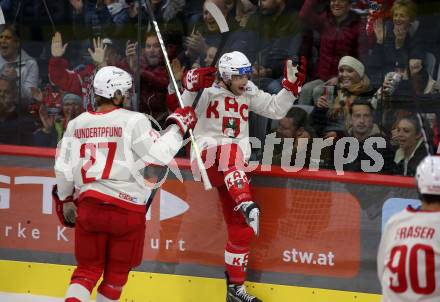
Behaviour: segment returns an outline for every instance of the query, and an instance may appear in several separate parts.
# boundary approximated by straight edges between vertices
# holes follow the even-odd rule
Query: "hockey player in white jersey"
[[[228,239],[225,251],[225,260],[227,280],[227,302],[257,302],[261,300],[247,293],[243,284],[246,278],[246,271],[251,241],[254,235],[258,235],[260,209],[251,194],[249,181],[243,168],[250,156],[248,117],[249,111],[253,111],[260,115],[274,119],[280,119],[284,117],[297,98],[305,78],[305,59],[301,58],[299,66],[293,65],[291,59],[286,62],[283,84],[284,88],[276,95],[269,94],[259,89],[249,79],[252,72],[252,67],[247,57],[241,52],[236,51],[222,55],[218,64],[218,82],[213,85],[213,77],[206,74],[214,71],[212,67],[189,70],[184,76],[182,82],[185,89],[182,96],[185,105],[191,105],[194,100],[199,89],[205,88],[195,109],[198,119],[194,132],[198,145],[201,149],[209,177],[213,185],[217,187],[222,204],[228,232]]]
[[[103,279],[97,290],[96,302],[105,302],[118,301],[131,269],[141,263],[145,231],[146,202],[151,191],[145,184],[142,171],[145,166],[152,163],[166,165],[171,161],[182,145],[182,137],[188,129],[194,127],[196,119],[194,112],[190,107],[177,110],[167,118],[171,124],[163,135],[154,130],[149,119],[143,114],[126,110],[121,107],[125,96],[132,85],[132,78],[127,72],[112,66],[101,68],[96,74],[93,83],[97,112],[85,112],[70,122],[59,147],[55,165],[57,187],[53,193],[59,215],[65,225],[75,225],[75,254],[77,265],[66,294],[65,302],[80,302],[89,301],[90,294],[102,274]],[[75,188],[80,191],[76,207],[72,201]]]
[[[379,248],[377,261],[378,275],[382,288],[382,302],[440,302],[440,157],[434,156],[427,156],[419,164],[416,171],[416,178],[417,186],[422,205],[418,208],[409,207],[392,217],[387,224],[383,233]]]

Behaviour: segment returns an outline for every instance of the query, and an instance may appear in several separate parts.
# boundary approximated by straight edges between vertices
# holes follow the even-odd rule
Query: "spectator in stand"
[[[300,16],[306,24],[319,33],[320,39],[319,54],[316,73],[317,80],[306,83],[302,90],[298,104],[313,105],[313,100],[312,96],[316,87],[326,85],[336,85],[338,81],[338,64],[340,59],[344,56],[351,56],[359,59],[361,52],[359,38],[363,30],[361,25],[360,18],[355,12],[351,11],[351,0],[330,0],[330,8],[320,13],[315,12],[315,8],[319,5],[322,0],[305,0],[304,4],[300,12]]]
[[[158,23],[167,23],[171,21],[176,18],[180,18],[179,17],[185,6],[186,0],[172,0],[174,1],[166,0],[152,0],[151,3],[153,11],[155,15],[155,18]],[[139,11],[139,7],[137,2],[132,0],[131,1],[125,0],[128,5],[129,13],[130,16],[133,20],[133,22],[137,22],[137,19]]]
[[[17,108],[19,94],[15,79],[9,79],[3,75],[0,75],[0,144],[33,145],[32,137],[32,133],[34,129],[34,121],[26,116],[21,116]]]
[[[260,59],[255,61],[253,65],[253,71],[252,75],[256,82],[259,88],[264,90],[270,93],[275,94],[279,92],[282,88],[281,82],[283,74],[284,62],[292,56],[289,53],[286,49],[268,49],[265,51],[260,53]]]
[[[418,117],[414,115],[410,115],[401,118],[397,121],[393,139],[398,140],[399,147],[396,151],[394,157],[394,163],[397,165],[393,173],[405,176],[414,176],[417,166],[424,157],[428,155],[425,145],[421,127]]]
[[[252,1],[246,0],[237,0],[235,4],[235,19],[239,24],[242,27],[246,27],[250,17],[256,12],[257,8],[258,7],[251,2]]]
[[[84,65],[75,70],[69,70],[69,62],[63,56],[67,48],[68,44],[63,44],[61,33],[56,32],[52,38],[51,51],[51,57],[49,61],[49,75],[50,81],[60,88],[61,90],[79,95],[83,98],[83,107],[88,110],[93,110],[93,104],[89,101],[93,99],[91,95],[92,91],[91,87],[94,75],[99,68],[107,65],[107,61],[115,61],[113,50],[106,51],[112,48],[108,45],[104,45],[103,41],[98,37],[97,39],[93,39],[93,50],[89,48],[88,50],[94,64],[90,64]]]
[[[31,87],[35,87],[38,85],[39,73],[38,65],[34,58],[30,57],[23,49],[20,49],[20,38],[14,26],[10,25],[5,25],[0,32],[0,72],[4,77],[15,80],[17,85],[21,87],[21,97],[19,104],[21,108],[27,108],[27,107],[32,99]]]
[[[414,92],[417,95],[436,94],[440,94],[440,84],[431,77],[421,59],[410,59],[408,63],[404,62],[397,62],[397,67],[392,71],[387,73],[384,78],[382,85],[376,92],[372,101],[372,106],[376,108],[380,105],[381,99],[389,97],[410,96],[412,97]],[[410,65],[407,68],[406,65]]]
[[[391,11],[392,17],[392,21],[385,22],[381,19],[377,19],[373,25],[375,37],[374,43],[371,47],[365,59],[366,68],[372,80],[373,87],[378,88],[382,83],[383,75],[393,71],[397,64],[405,63],[400,67],[405,69],[408,68],[407,63],[410,58],[415,59],[425,59],[425,52],[423,48],[423,42],[418,31],[418,22],[416,19],[416,5],[410,0],[396,0],[393,5]]]
[[[368,95],[371,91],[369,79],[365,72],[364,64],[355,58],[350,56],[345,56],[340,59],[338,68],[339,72],[337,84],[334,88],[334,100],[330,105],[328,101],[329,96],[325,95],[321,92],[321,96],[316,101],[315,107],[311,113],[314,127],[319,136],[323,136],[324,138],[333,137],[335,138],[343,136],[350,125],[349,112],[351,105],[358,96],[363,96]]]
[[[226,18],[230,30],[222,53],[234,50],[235,51],[244,51],[249,48],[248,43],[249,40],[243,31],[240,30],[240,27],[234,17],[228,12],[227,0],[205,0],[203,6],[203,13],[202,18],[197,21],[191,30],[190,34],[184,40],[184,45],[186,48],[185,55],[187,58],[181,58],[181,62],[185,63],[186,68],[190,68],[195,61],[203,61],[204,57],[209,46],[213,46],[217,47],[220,43],[222,35],[220,32],[218,25],[206,8],[205,4],[208,2],[212,2],[217,5],[217,6]]]
[[[140,89],[141,93],[139,107],[139,111],[150,115],[161,124],[163,123],[168,115],[168,110],[166,104],[167,87],[169,82],[168,76],[158,38],[154,32],[147,32],[145,40],[145,47],[143,50],[140,63],[137,62],[136,47],[136,43],[128,43],[126,49],[126,56],[127,60],[123,66],[126,70],[130,70],[134,75],[137,68],[140,68],[141,85]]]
[[[212,66],[210,65],[214,62],[213,61],[218,49],[214,46],[208,46],[205,56],[205,58],[203,62],[204,63],[203,66],[205,67]]]
[[[280,120],[276,132],[276,137],[281,138],[282,139],[281,144],[276,144],[274,150],[272,161],[272,165],[282,165],[302,167],[307,168],[310,161],[312,141],[315,136],[313,128],[309,125],[308,114],[304,109],[297,107],[292,107],[288,112],[285,117]],[[290,158],[288,162],[283,162],[282,154],[283,150],[292,150]],[[293,139],[293,145],[286,145],[290,141],[284,140],[284,139]]]
[[[374,148],[380,155],[383,160],[383,166],[379,171],[375,170],[374,172],[387,173],[391,173],[394,168],[391,145],[386,140],[384,134],[373,119],[374,114],[374,110],[369,100],[358,98],[352,104],[349,110],[350,116],[350,127],[347,132],[348,136],[353,137],[359,142],[359,152],[355,159],[350,163],[343,166],[346,171],[362,172],[360,171],[369,172],[363,165],[371,166],[375,165],[375,158],[372,157],[371,152],[367,153],[364,147],[367,140],[370,141],[369,146],[374,146]],[[380,142],[381,141],[386,143],[385,147],[379,146]],[[367,163],[362,164],[363,160]]]
[[[286,49],[288,50],[287,56],[297,55],[301,44],[303,26],[296,9],[285,0],[265,0],[261,2],[256,13],[250,16],[249,20],[246,26],[246,30],[252,33],[248,51],[250,57],[258,59],[258,55],[254,51],[258,51],[264,55],[269,52],[278,53],[285,55]]]
[[[180,36],[184,36],[188,31],[188,26],[185,21],[184,11],[186,0],[153,0],[148,2],[150,2],[154,15],[156,21],[163,32],[173,32]],[[139,10],[139,1],[135,0],[125,0],[128,6],[129,14],[131,23],[137,26]],[[143,24],[147,23],[149,18],[144,5],[141,11],[141,23]]]
[[[83,29],[90,29],[91,31],[85,33],[88,37],[93,33],[98,33],[102,34],[107,31],[110,32],[115,31],[114,26],[118,31],[129,19],[128,10],[124,2],[119,0],[69,0],[69,1],[73,8],[73,19],[74,27],[82,27],[76,31],[80,32],[85,30]]]
[[[432,130],[433,144],[436,147],[439,143],[439,139],[438,118],[440,111],[439,106],[425,106],[422,99],[428,99],[430,94],[435,99],[440,92],[440,84],[432,78],[432,76],[428,73],[422,60],[418,59],[410,59],[408,63],[399,62],[397,67],[393,71],[386,74],[382,86],[376,92],[371,100],[371,102],[374,108],[380,108],[382,111],[382,120],[381,125],[383,130],[388,133],[391,129],[395,128],[395,122],[401,117],[408,114],[408,111],[399,108],[399,105],[393,106],[393,104],[398,104],[402,101],[413,104],[415,109],[422,109],[422,116],[429,124],[428,131]],[[387,101],[382,104],[382,100]],[[399,67],[404,65],[404,68]],[[418,108],[419,104],[422,107]]]
[[[60,112],[55,112],[49,109],[43,100],[49,96],[43,94],[40,90],[35,90],[34,94],[34,98],[42,103],[39,106],[38,114],[42,125],[33,135],[35,145],[42,146],[55,147],[63,135],[69,121],[75,118],[84,111],[82,104],[82,98],[78,95],[67,93],[62,96]]]

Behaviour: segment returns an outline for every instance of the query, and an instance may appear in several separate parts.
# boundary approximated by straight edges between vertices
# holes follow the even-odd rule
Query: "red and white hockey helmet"
[[[94,94],[110,99],[114,97],[114,93],[119,89],[124,96],[132,86],[132,78],[130,74],[123,70],[119,68],[112,66],[107,66],[100,69],[96,74],[93,81]]]
[[[232,75],[241,75],[246,74],[250,75],[252,72],[252,66],[248,58],[242,53],[238,51],[233,51],[235,52],[226,53],[222,55],[219,61],[218,68],[219,73],[221,77],[224,81],[230,81]]]
[[[433,156],[429,155],[424,158],[419,164],[416,171],[416,180],[418,189],[421,195],[422,194],[440,195],[440,156]]]

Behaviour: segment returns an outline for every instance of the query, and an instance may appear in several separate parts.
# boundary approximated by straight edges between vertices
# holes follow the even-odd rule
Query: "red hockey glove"
[[[195,113],[192,107],[188,106],[187,107],[181,108],[176,109],[175,112],[168,116],[166,120],[166,124],[174,123],[174,124],[178,125],[183,136],[188,130],[189,129],[194,129],[195,126],[197,122],[197,118]]]
[[[52,193],[52,197],[53,201],[55,204],[56,213],[61,224],[64,226],[72,228],[75,227],[76,210],[76,206],[77,200],[74,200],[72,196],[69,196],[66,200],[62,201],[60,199],[58,195],[57,189],[57,185],[54,185],[53,188]],[[66,210],[64,210],[65,205],[66,206]]]
[[[296,97],[300,94],[301,88],[305,81],[306,75],[305,76],[306,70],[306,64],[307,66],[306,57],[302,56],[299,63],[296,64],[292,63],[292,60],[287,60],[285,63],[284,74],[284,78],[282,82],[283,87],[287,90],[291,91]]]
[[[215,74],[217,70],[215,67],[206,67],[202,68],[197,68],[186,71],[183,75],[182,80],[182,84],[184,88],[190,91],[194,92],[198,91],[203,88],[211,87],[215,79]]]

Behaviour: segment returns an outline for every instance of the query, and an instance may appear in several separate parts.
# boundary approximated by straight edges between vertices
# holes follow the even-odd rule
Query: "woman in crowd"
[[[353,57],[349,56],[345,56],[339,61],[338,74],[338,83],[334,88],[334,95],[324,94],[319,97],[315,102],[315,107],[312,113],[312,119],[315,129],[319,135],[325,138],[332,137],[339,137],[343,135],[350,126],[349,117],[349,110],[352,103],[358,96],[366,94],[370,92],[370,82],[368,77],[365,73],[364,65],[360,61]],[[334,97],[334,101],[329,103],[330,99]]]
[[[396,127],[393,131],[393,139],[397,140],[399,147],[395,152],[394,161],[396,165],[394,173],[405,176],[414,176],[415,174],[416,168],[419,163],[428,153],[425,146],[420,123],[416,115],[409,115],[401,118],[396,122]]]
[[[381,19],[376,20],[374,27],[375,40],[373,44],[370,48],[369,54],[365,59],[368,72],[372,79],[372,86],[377,87],[382,85],[383,75],[395,70],[396,62],[405,62],[405,66],[400,66],[407,69],[406,63],[412,58],[424,59],[425,55],[423,48],[423,41],[421,41],[421,36],[419,32],[419,23],[416,18],[416,5],[410,0],[396,0],[391,9],[392,20],[385,22]]]

